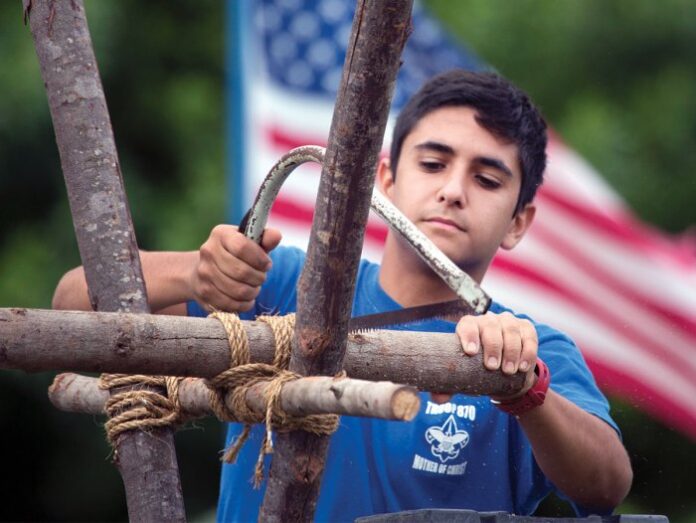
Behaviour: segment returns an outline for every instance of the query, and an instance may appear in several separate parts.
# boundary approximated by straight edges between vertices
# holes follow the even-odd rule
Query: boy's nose
[[[463,208],[466,202],[465,190],[463,181],[454,176],[449,176],[440,188],[437,195],[438,201],[439,202],[458,207]]]

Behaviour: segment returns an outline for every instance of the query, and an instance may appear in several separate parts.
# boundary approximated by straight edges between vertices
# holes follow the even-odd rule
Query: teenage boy
[[[609,512],[626,496],[632,480],[631,466],[604,396],[600,393],[577,347],[567,336],[494,303],[487,315],[462,317],[457,323],[434,319],[404,328],[441,332],[457,332],[466,357],[482,351],[485,368],[511,374],[525,372],[528,378],[523,391],[514,397],[494,398],[422,393],[421,413],[411,423],[344,417],[331,441],[316,514],[317,521],[351,521],[358,516],[428,507],[468,509],[530,514],[551,490],[571,501],[578,513]],[[546,124],[526,95],[498,75],[454,70],[432,79],[406,104],[395,126],[390,158],[379,162],[377,187],[448,256],[477,281],[481,282],[498,248],[513,249],[531,225],[535,214],[534,195],[542,180],[546,159]],[[203,316],[208,313],[200,306],[243,313],[242,318],[295,311],[296,289],[305,254],[296,248],[275,248],[282,239],[278,230],[267,229],[261,247],[243,237],[234,226],[217,225],[199,251],[187,253],[142,253],[143,268],[153,311]],[[400,238],[389,232],[380,266],[363,260],[357,276],[353,316],[453,299],[453,293]],[[234,465],[223,465],[218,520],[255,521],[264,491],[253,489],[250,481],[264,429],[257,425]],[[89,308],[82,270],[78,267],[63,277],[54,296],[55,308]],[[551,381],[536,378],[535,367],[543,367],[548,366]],[[240,433],[241,426],[229,424],[228,443]]]

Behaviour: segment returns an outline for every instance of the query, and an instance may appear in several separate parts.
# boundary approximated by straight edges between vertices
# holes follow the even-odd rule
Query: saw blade
[[[350,319],[348,326],[350,332],[379,329],[383,329],[416,322],[428,319],[438,318],[445,319],[447,316],[454,315],[462,316],[470,314],[477,314],[472,307],[466,302],[460,299],[456,299],[449,301],[441,302],[413,307],[355,317]]]

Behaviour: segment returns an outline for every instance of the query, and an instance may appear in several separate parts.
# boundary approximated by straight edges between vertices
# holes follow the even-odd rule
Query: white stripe
[[[696,267],[691,272],[670,262],[618,243],[605,235],[599,234],[592,228],[559,209],[551,205],[538,208],[537,218],[550,228],[562,232],[565,238],[592,257],[594,262],[600,265],[617,280],[641,294],[648,300],[659,303],[662,307],[679,311],[683,314],[692,316],[696,310]]]
[[[606,214],[606,210],[625,212],[627,207],[616,193],[583,158],[560,142],[554,141],[548,147],[548,166],[544,185],[547,185],[556,192],[561,193],[569,199],[582,202],[582,204],[601,214]]]

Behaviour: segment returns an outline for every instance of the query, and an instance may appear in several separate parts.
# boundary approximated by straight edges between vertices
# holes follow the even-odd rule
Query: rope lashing
[[[99,388],[110,390],[128,386],[144,388],[134,389],[113,393],[105,405],[105,410],[109,418],[105,424],[108,440],[114,448],[118,436],[125,431],[134,430],[147,430],[181,424],[185,421],[179,401],[178,390],[181,378],[159,376],[112,374],[101,374]],[[151,389],[166,389],[167,396]]]
[[[279,316],[261,316],[256,320],[268,324],[273,333],[275,344],[274,364],[250,363],[250,353],[247,335],[237,315],[217,311],[209,315],[221,322],[227,334],[230,348],[230,368],[217,375],[206,382],[210,390],[209,402],[216,416],[222,421],[240,422],[245,424],[243,431],[224,453],[223,460],[228,463],[233,463],[249,435],[252,423],[265,423],[266,431],[256,464],[253,483],[258,487],[263,477],[263,465],[264,455],[273,453],[272,430],[285,431],[302,430],[319,435],[331,434],[338,428],[338,415],[310,415],[301,417],[288,415],[282,408],[280,394],[284,384],[302,377],[287,370],[290,359],[295,315]],[[115,449],[118,435],[130,430],[148,430],[181,424],[188,420],[180,405],[178,390],[183,377],[113,374],[103,374],[100,378],[100,388],[109,390],[113,393],[104,407],[109,418],[105,425],[108,440]],[[246,398],[248,390],[259,382],[267,382],[264,393],[266,397],[267,407],[265,413],[258,413],[247,407]],[[166,389],[167,395],[162,394],[156,390]],[[124,387],[136,387],[123,391],[117,390]]]
[[[287,370],[290,361],[292,337],[294,329],[295,315],[291,314],[284,316],[261,316],[256,320],[268,324],[273,333],[275,344],[275,355],[273,365],[258,363],[250,363],[250,355],[247,335],[237,314],[216,311],[208,316],[221,322],[227,334],[230,347],[230,368],[207,381],[210,392],[210,404],[218,419],[224,421],[241,422],[245,424],[243,431],[225,451],[222,459],[227,463],[234,463],[239,452],[248,438],[253,423],[265,423],[266,430],[255,467],[254,484],[257,489],[263,477],[263,464],[265,455],[273,453],[272,430],[283,431],[303,430],[319,435],[332,434],[338,428],[338,415],[311,415],[299,417],[289,415],[282,409],[280,393],[284,384],[302,377]],[[256,413],[249,409],[246,403],[246,395],[249,388],[262,381],[270,381],[265,391],[267,406],[265,413]],[[230,406],[226,402],[226,397],[230,397]]]

